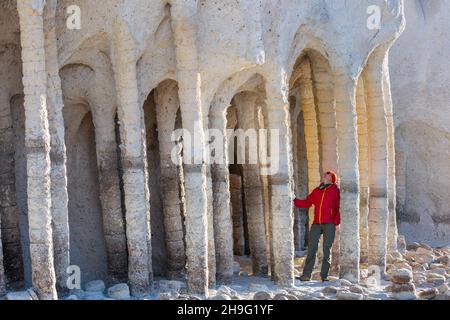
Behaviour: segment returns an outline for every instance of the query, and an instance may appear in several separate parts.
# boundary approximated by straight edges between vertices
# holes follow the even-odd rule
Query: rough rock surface
[[[405,1],[406,28],[403,34],[393,46],[390,57],[392,97],[395,108],[397,197],[397,209],[400,233],[405,235],[407,242],[417,241],[436,246],[444,246],[450,244],[450,207],[445,199],[450,199],[450,166],[446,165],[450,156],[450,89],[450,61],[447,57],[450,50],[450,39],[447,35],[450,25],[448,14],[450,10],[450,2],[441,0],[435,1],[419,0],[417,1]]]

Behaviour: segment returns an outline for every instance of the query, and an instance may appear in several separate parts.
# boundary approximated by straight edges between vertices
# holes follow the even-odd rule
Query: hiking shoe
[[[330,280],[326,277],[323,277],[321,278],[322,282],[327,282]]]
[[[298,279],[301,281],[306,281],[304,282],[309,281],[312,279],[308,276],[303,275]]]

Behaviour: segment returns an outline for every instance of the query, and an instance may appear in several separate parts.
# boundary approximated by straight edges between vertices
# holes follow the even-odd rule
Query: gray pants
[[[330,256],[331,249],[334,241],[335,235],[335,224],[331,223],[325,224],[312,224],[309,236],[308,248],[308,252],[303,272],[303,276],[311,277],[312,272],[315,264],[316,255],[318,248],[319,240],[322,233],[323,235],[323,259],[320,276],[325,279],[328,275],[329,270],[331,261]]]

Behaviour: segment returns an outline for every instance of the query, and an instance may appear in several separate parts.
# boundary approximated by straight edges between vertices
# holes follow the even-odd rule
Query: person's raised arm
[[[299,198],[294,199],[294,203],[295,207],[300,208],[309,208],[314,204],[313,201],[313,195],[312,197],[313,192],[306,197],[306,199],[297,199]]]

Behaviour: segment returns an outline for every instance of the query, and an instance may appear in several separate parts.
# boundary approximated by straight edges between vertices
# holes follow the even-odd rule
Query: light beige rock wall
[[[450,38],[448,34],[450,27],[450,1],[440,0],[418,0],[405,2],[406,29],[391,50],[390,61],[390,68],[396,135],[397,207],[400,234],[405,234],[407,241],[422,241],[432,245],[448,245],[450,241],[450,164]]]

